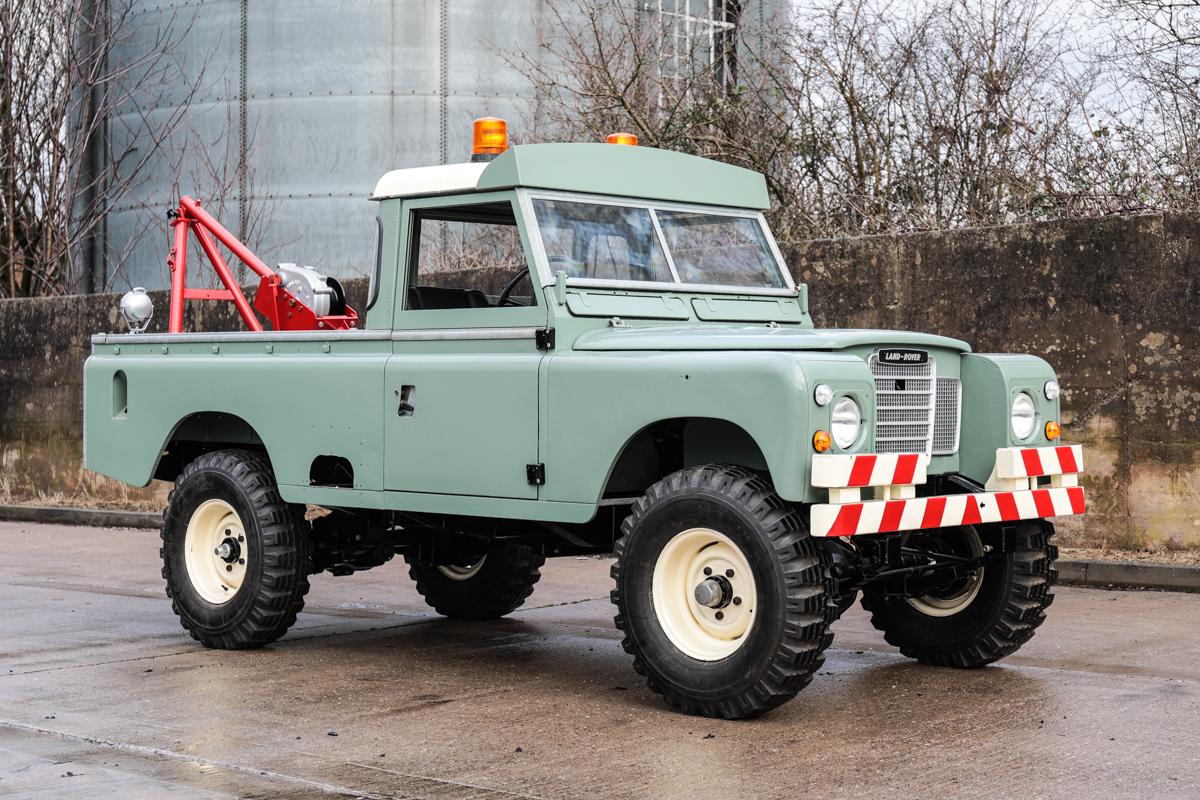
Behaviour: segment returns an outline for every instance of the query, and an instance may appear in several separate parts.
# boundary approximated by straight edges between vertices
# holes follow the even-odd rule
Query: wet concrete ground
[[[466,624],[442,620],[424,606],[398,562],[354,578],[317,577],[298,626],[276,646],[257,652],[205,651],[184,634],[163,598],[155,533],[0,523],[0,796],[49,798],[376,797],[435,798],[894,798],[1200,798],[1200,595],[1111,592],[1061,587],[1047,623],[1022,651],[999,666],[968,672],[920,667],[890,649],[856,608],[839,621],[823,672],[797,699],[758,721],[730,722],[690,718],[667,710],[633,672],[612,625],[607,560],[551,560],[527,608],[496,624]]]

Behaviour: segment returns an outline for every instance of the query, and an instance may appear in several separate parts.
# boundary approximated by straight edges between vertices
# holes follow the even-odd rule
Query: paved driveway
[[[836,639],[821,674],[797,699],[764,718],[744,723],[696,719],[668,711],[634,673],[612,625],[607,560],[551,560],[527,608],[496,624],[466,624],[441,620],[422,604],[399,562],[353,578],[317,577],[298,626],[278,645],[256,652],[205,651],[181,630],[163,595],[155,533],[0,522],[0,796],[102,798],[321,797],[506,798],[897,798],[1200,798],[1200,595],[1060,589],[1048,621],[1029,645],[1001,665],[969,672],[921,667],[890,649],[856,608],[835,625]]]

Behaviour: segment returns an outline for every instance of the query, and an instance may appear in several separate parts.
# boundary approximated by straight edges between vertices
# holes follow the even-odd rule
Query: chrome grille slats
[[[957,451],[959,435],[961,387],[958,379],[937,377],[935,360],[931,357],[923,364],[881,362],[876,352],[867,361],[874,377],[876,401],[875,453],[921,453],[937,455],[951,454]]]
[[[958,379],[951,378],[937,378],[937,395],[932,438],[932,451],[933,455],[951,454],[957,452],[959,443],[961,403],[961,385]]]
[[[929,453],[931,427],[933,422],[933,390],[935,386],[935,362],[931,357],[921,364],[880,362],[879,353],[872,353],[868,362],[874,378],[876,402],[875,452],[880,453]]]

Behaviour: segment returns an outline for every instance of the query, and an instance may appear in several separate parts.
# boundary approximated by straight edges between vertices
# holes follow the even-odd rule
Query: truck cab
[[[339,330],[97,335],[86,369],[86,466],[140,486],[155,477],[176,483],[163,528],[168,591],[185,628],[212,647],[256,647],[282,635],[296,616],[311,573],[353,574],[402,554],[429,604],[448,616],[485,619],[511,612],[530,594],[546,556],[614,552],[616,620],[637,667],[671,705],[692,713],[733,717],[761,714],[793,696],[819,668],[832,621],[858,597],[900,651],[925,663],[964,667],[987,664],[1019,648],[1043,619],[1054,578],[1051,516],[1083,513],[1082,451],[1059,442],[1059,386],[1050,365],[1037,356],[978,354],[954,338],[910,332],[813,328],[807,286],[796,283],[762,213],[770,207],[765,179],[749,170],[683,154],[621,144],[504,144],[484,160],[387,172],[374,188],[379,236],[364,317]],[[264,622],[263,607],[283,584],[292,597]]]

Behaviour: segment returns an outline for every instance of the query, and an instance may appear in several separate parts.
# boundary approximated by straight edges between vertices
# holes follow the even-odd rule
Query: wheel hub
[[[652,593],[655,613],[664,632],[674,645],[687,655],[703,661],[715,661],[729,656],[744,644],[754,619],[757,595],[753,574],[745,553],[727,536],[713,529],[693,528],[682,532],[673,537],[662,550],[654,568]]]
[[[214,551],[214,554],[219,558],[229,564],[235,563],[239,560],[241,552],[241,548],[237,541],[231,537],[226,537]]]
[[[707,578],[697,585],[694,591],[694,598],[700,605],[714,609],[721,609],[729,605],[733,598],[733,589],[728,579],[723,576],[713,576]]]
[[[248,549],[245,530],[238,514],[228,502],[218,499],[210,499],[200,504],[190,517],[184,540],[185,567],[192,585],[201,598],[216,605],[227,604],[237,593],[246,578]]]

